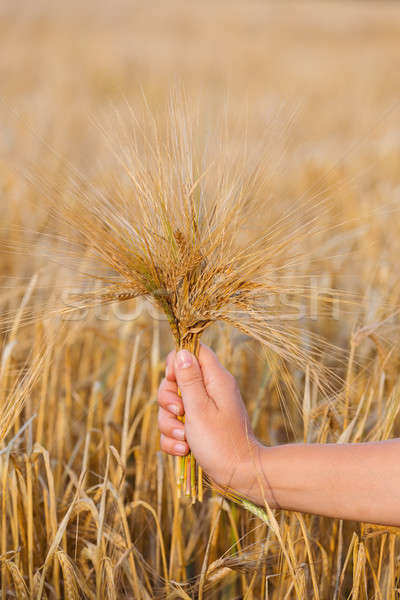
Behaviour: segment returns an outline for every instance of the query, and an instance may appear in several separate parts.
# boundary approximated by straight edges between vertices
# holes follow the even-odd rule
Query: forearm
[[[352,444],[296,444],[261,448],[258,456],[253,462],[252,482],[247,494],[253,501],[263,505],[265,499],[271,507],[287,509],[345,519],[349,519],[389,525],[400,525],[400,438],[383,442]]]

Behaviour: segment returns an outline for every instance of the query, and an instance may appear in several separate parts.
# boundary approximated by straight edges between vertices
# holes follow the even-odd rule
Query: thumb
[[[192,353],[187,350],[181,350],[176,353],[174,366],[177,383],[182,397],[187,420],[202,415],[209,404],[209,399],[204,382],[202,372],[198,360]]]

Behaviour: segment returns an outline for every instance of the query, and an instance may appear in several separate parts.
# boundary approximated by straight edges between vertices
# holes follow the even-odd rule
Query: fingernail
[[[178,405],[174,404],[170,404],[172,405],[168,405],[168,410],[174,414],[177,415],[179,415],[180,411]]]
[[[186,448],[185,444],[178,443],[174,445],[174,450],[180,454],[185,454],[186,450]]]
[[[182,369],[190,367],[193,363],[193,359],[192,355],[189,351],[185,350],[181,350],[176,354],[177,367]]]
[[[185,438],[185,434],[184,429],[180,429],[176,428],[178,429],[173,429],[172,432],[173,437],[177,439],[184,440]]]
[[[166,378],[168,378],[169,370],[168,362],[167,364],[166,362],[165,373]]]

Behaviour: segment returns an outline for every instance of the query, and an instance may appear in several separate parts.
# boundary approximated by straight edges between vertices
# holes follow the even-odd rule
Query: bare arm
[[[353,444],[296,444],[272,447],[261,447],[254,465],[253,482],[247,489],[243,489],[242,493],[246,494],[255,502],[261,504],[266,499],[270,506],[340,518],[390,525],[400,526],[400,439],[390,441]]]

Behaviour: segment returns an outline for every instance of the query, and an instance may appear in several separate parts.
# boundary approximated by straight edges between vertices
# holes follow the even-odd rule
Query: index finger
[[[165,376],[167,380],[172,382],[176,382],[176,378],[174,366],[176,351],[171,351],[168,355],[166,359],[166,369]]]

